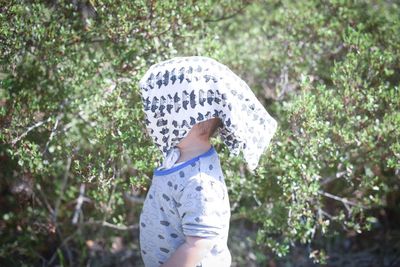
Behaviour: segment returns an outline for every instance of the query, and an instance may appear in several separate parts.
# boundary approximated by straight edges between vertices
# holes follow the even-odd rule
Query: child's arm
[[[211,250],[214,243],[211,239],[204,238],[191,236],[186,236],[186,242],[181,245],[172,255],[167,262],[160,267],[194,267],[205,257],[207,253]]]

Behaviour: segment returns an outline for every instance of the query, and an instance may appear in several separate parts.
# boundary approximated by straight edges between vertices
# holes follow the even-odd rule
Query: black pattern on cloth
[[[164,156],[181,141],[195,124],[213,118],[220,118],[223,124],[220,134],[223,141],[233,155],[238,155],[241,150],[251,171],[257,167],[260,156],[268,145],[277,128],[277,122],[268,113],[245,82],[234,73],[226,66],[208,57],[193,56],[191,57],[177,57],[152,65],[139,82],[146,118],[145,122],[149,133],[162,152]]]

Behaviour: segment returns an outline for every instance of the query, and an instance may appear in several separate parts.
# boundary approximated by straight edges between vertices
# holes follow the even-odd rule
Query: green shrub
[[[286,255],[298,242],[311,246],[310,257],[319,262],[326,261],[323,242],[315,242],[320,237],[328,237],[340,232],[362,232],[378,226],[379,219],[375,209],[399,209],[400,107],[400,30],[399,5],[389,1],[222,1],[134,1],[15,1],[2,5],[0,15],[0,208],[0,265],[9,266],[51,265],[108,266],[121,263],[119,254],[112,252],[106,257],[98,251],[111,251],[117,237],[122,236],[126,246],[138,256],[137,225],[140,200],[144,195],[153,169],[160,159],[160,155],[145,133],[137,82],[146,69],[154,62],[177,55],[209,55],[228,65],[249,83],[272,116],[279,121],[279,129],[255,173],[249,173],[240,158],[229,158],[227,149],[216,139],[215,144],[220,153],[233,207],[232,228],[245,221],[258,228],[258,250],[253,254],[260,266],[268,262],[267,247],[280,256]],[[233,255],[234,262],[244,262],[240,255]]]
[[[233,200],[237,202],[237,218],[249,218],[260,225],[258,242],[268,246],[279,256],[285,255],[296,241],[314,246],[316,250],[309,256],[323,263],[326,259],[323,251],[317,251],[325,246],[312,243],[319,236],[327,237],[339,232],[362,232],[378,225],[378,214],[373,210],[386,208],[399,211],[399,162],[400,93],[399,89],[400,71],[400,31],[399,6],[393,3],[364,1],[264,1],[249,7],[244,15],[231,22],[221,26],[220,38],[228,44],[219,51],[227,62],[235,62],[235,66],[257,91],[260,98],[265,97],[267,109],[278,119],[280,128],[268,153],[262,160],[261,167],[254,175],[240,170],[242,163],[225,158],[228,179]]]
[[[207,54],[213,50],[213,38],[204,26],[204,20],[212,16],[213,3],[204,2],[196,3],[176,1],[79,1],[12,1],[1,5],[0,20],[1,85],[0,90],[0,174],[2,222],[0,226],[1,236],[0,265],[13,266],[28,264],[61,264],[81,266],[88,262],[93,244],[103,242],[106,250],[110,247],[115,230],[135,228],[140,204],[131,201],[143,195],[153,168],[159,159],[159,155],[144,130],[142,115],[142,106],[138,92],[138,81],[150,64],[178,54],[187,53]],[[80,207],[77,202],[80,194],[86,198]],[[129,239],[129,231],[122,234]]]

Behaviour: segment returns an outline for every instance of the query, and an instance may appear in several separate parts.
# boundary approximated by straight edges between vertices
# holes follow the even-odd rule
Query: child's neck
[[[195,140],[184,140],[183,142],[179,143],[177,147],[179,148],[180,152],[180,156],[177,162],[184,162],[204,153],[210,149],[211,145],[211,143],[207,140],[197,139]]]

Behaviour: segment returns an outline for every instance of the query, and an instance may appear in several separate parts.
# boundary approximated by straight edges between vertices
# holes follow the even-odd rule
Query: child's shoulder
[[[197,165],[195,170],[191,175],[187,181],[187,183],[192,182],[202,183],[209,182],[223,182],[224,184],[224,178],[222,169],[217,155],[213,156],[199,159],[199,160],[196,165]]]

